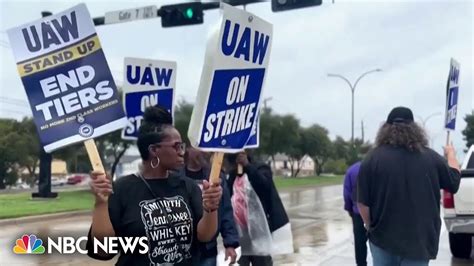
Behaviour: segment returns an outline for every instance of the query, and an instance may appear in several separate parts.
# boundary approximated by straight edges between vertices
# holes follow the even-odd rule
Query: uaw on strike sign
[[[85,5],[81,4],[53,16],[48,17],[8,30],[8,34],[17,64],[18,70],[27,94],[41,142],[46,152],[50,152],[63,146],[99,136],[124,127],[126,120],[118,93],[88,11]]]
[[[269,61],[272,38],[272,25],[248,12],[222,4],[222,18],[220,26],[208,40],[203,71],[197,98],[190,124],[188,135],[192,145],[205,151],[226,152],[233,152],[258,145],[258,116],[264,80]]]
[[[457,110],[459,91],[459,78],[460,64],[455,60],[451,58],[450,68],[447,85],[446,91],[447,97],[446,107],[445,128],[449,130],[455,130],[456,118],[457,114]]]
[[[173,116],[174,91],[176,80],[176,62],[163,61],[146,59],[130,58],[125,58],[124,63],[124,83],[123,87],[124,99],[124,105],[128,120],[128,123],[122,132],[122,139],[136,140],[138,136],[138,130],[141,124],[146,107],[159,105],[168,110]]]

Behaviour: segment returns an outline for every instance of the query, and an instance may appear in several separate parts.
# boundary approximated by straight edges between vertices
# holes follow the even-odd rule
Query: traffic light
[[[299,8],[303,8],[313,6],[317,6],[322,4],[322,0],[272,0],[272,11],[275,12],[290,10]]]
[[[168,27],[190,25],[199,24],[203,24],[203,10],[201,2],[194,2],[190,3],[187,3],[171,5],[161,6],[159,12],[160,17],[161,15],[162,27]]]

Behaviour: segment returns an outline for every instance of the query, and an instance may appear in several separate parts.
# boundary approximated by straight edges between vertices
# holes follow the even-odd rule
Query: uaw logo
[[[80,126],[78,131],[79,135],[85,138],[91,137],[92,136],[94,132],[94,128],[89,124],[83,122],[86,120],[80,115],[78,115],[77,122],[82,123],[84,123]]]
[[[92,126],[88,124],[84,124],[79,127],[79,135],[86,138],[89,137],[91,137],[93,134],[94,130]]]

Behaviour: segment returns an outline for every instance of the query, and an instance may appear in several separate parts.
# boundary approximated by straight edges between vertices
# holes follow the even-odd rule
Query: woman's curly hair
[[[376,146],[387,145],[402,147],[410,151],[421,151],[423,148],[428,146],[428,142],[426,134],[423,128],[421,128],[417,123],[412,122],[410,123],[395,123],[391,124],[387,123],[383,124],[379,130],[376,139]]]

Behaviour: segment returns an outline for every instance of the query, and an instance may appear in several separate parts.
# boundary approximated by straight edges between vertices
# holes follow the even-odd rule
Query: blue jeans
[[[370,249],[372,254],[373,260],[373,265],[376,266],[429,266],[429,260],[416,260],[404,258],[390,253],[375,245],[370,241]]]
[[[201,257],[200,262],[200,266],[216,266],[217,264],[217,257],[209,257],[205,258]]]

